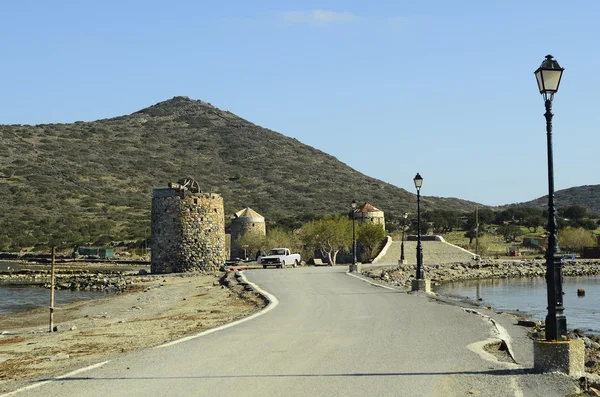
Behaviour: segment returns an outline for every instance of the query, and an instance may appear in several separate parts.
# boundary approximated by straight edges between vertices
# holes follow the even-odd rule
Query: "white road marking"
[[[102,362],[87,367],[81,368],[66,374],[44,381],[35,383],[13,391],[8,393],[3,394],[0,396],[8,396],[13,395],[19,393],[23,391],[30,390],[39,387],[48,383],[62,379],[71,377],[77,374],[88,371],[93,369],[98,368],[110,362],[110,360]]]

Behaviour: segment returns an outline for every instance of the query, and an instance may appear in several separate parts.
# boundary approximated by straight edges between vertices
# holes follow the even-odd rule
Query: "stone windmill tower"
[[[257,233],[263,236],[266,236],[266,231],[265,218],[255,211],[248,207],[247,207],[235,213],[231,223],[231,249],[232,257],[244,257],[244,254],[249,254],[244,252],[244,247],[239,246],[239,239],[243,236],[249,233]]]
[[[357,222],[364,223],[368,223],[379,224],[385,228],[385,223],[384,212],[378,209],[369,203],[365,202],[363,205],[356,208],[355,213],[355,218]]]
[[[184,179],[174,183],[170,183],[168,188],[158,188],[153,190],[151,217],[151,273],[160,273],[183,272],[197,270],[216,270],[226,261],[226,250],[224,220],[224,206],[222,197],[218,194],[201,192],[196,181],[189,179]]]

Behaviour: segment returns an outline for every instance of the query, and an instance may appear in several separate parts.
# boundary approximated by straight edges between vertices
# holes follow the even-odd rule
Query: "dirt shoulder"
[[[249,315],[261,309],[266,303],[262,297],[239,284],[231,272],[214,274],[189,274],[139,277],[122,292],[106,298],[75,303],[55,309],[54,323],[58,328],[57,332],[49,332],[49,309],[39,309],[23,313],[0,316],[0,393],[11,391],[31,381],[61,375],[82,367],[104,361],[120,353],[159,345],[184,336],[198,333]]]

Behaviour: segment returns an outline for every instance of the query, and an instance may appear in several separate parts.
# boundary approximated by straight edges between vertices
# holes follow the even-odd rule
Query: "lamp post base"
[[[361,273],[361,264],[359,263],[355,263],[357,264],[350,264],[349,267],[349,272]]]
[[[407,260],[405,259],[401,260],[398,260],[398,265],[403,265],[407,263]]]
[[[585,373],[584,358],[584,342],[580,339],[575,340],[559,341],[544,341],[534,340],[534,369],[541,372],[560,372],[570,376],[580,376]]]
[[[411,290],[414,291],[422,291],[428,293],[432,292],[431,291],[431,280],[429,279],[413,279],[411,285]]]

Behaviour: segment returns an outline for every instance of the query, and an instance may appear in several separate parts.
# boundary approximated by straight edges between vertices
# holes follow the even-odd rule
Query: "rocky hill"
[[[560,190],[555,192],[555,203],[557,208],[562,208],[574,205],[578,205],[586,208],[590,213],[598,215],[600,214],[600,185],[586,185]],[[547,208],[548,202],[548,197],[547,195],[525,203],[520,203],[519,205],[533,206],[543,208]]]
[[[220,193],[224,197],[227,214],[249,206],[264,215],[270,223],[290,224],[291,220],[310,214],[338,213],[347,211],[352,199],[370,202],[391,216],[407,211],[414,212],[416,200],[414,194],[356,171],[329,155],[289,137],[253,124],[229,112],[220,110],[208,103],[183,97],[176,97],[126,116],[89,122],[77,122],[70,124],[0,125],[0,168],[0,250],[12,246],[25,246],[57,239],[64,242],[96,242],[126,239],[141,239],[148,234],[152,187],[162,187],[181,178],[195,178],[203,190]],[[425,209],[439,208],[466,210],[474,209],[475,203],[449,198],[423,197],[422,204]]]

